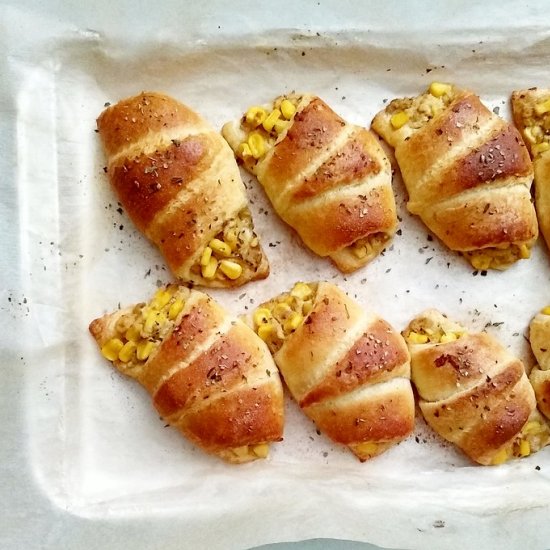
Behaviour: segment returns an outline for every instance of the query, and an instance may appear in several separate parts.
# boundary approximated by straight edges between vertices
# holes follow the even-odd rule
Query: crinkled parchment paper
[[[451,81],[477,91],[489,106],[508,119],[510,91],[535,85],[549,86],[550,10],[541,4],[392,2],[321,2],[278,2],[277,9],[264,10],[257,4],[187,6],[172,2],[130,11],[130,3],[41,7],[16,3],[2,7],[2,135],[3,198],[0,204],[2,239],[1,308],[4,328],[0,336],[5,375],[2,387],[4,488],[1,547],[132,548],[244,548],[262,543],[325,537],[364,541],[387,547],[434,549],[484,547],[541,549],[550,546],[550,448],[521,461],[494,468],[475,467],[429,431],[419,417],[413,437],[365,465],[320,435],[289,398],[284,442],[272,446],[270,459],[233,467],[201,453],[157,417],[144,390],[115,372],[100,356],[86,329],[90,320],[121,305],[141,301],[172,278],[159,254],[135,229],[108,186],[94,121],[106,104],[143,90],[165,91],[191,106],[218,128],[250,106],[291,90],[316,92],[347,120],[367,126],[388,98],[419,93],[431,80]],[[294,233],[277,218],[255,179],[243,173],[257,227],[272,265],[269,279],[231,291],[211,293],[233,312],[241,314],[300,280],[328,279],[340,285],[367,308],[374,309],[401,331],[413,315],[434,306],[474,329],[485,329],[499,338],[531,366],[533,362],[524,336],[531,316],[550,301],[549,253],[540,241],[530,258],[501,273],[478,274],[460,257],[447,251],[405,208],[406,195],[398,174],[393,181],[401,220],[400,231],[384,254],[365,268],[347,277],[303,247]]]

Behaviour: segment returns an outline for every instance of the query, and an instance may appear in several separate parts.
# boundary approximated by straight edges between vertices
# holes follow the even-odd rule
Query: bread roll
[[[426,421],[440,436],[459,447],[472,460],[483,465],[500,464],[514,457],[527,456],[548,444],[550,440],[550,430],[537,410],[535,396],[524,369],[523,363],[507,351],[503,346],[487,333],[468,333],[464,327],[448,319],[437,310],[428,310],[413,320],[404,333],[411,355],[412,380],[418,392],[420,408]]]
[[[546,307],[533,318],[530,324],[529,337],[533,352],[538,363],[531,371],[529,378],[534,389],[539,408],[544,415],[550,420],[550,307]]]
[[[318,97],[307,94],[292,94],[279,97],[267,105],[251,107],[240,120],[226,124],[221,131],[246,169],[256,175],[279,216],[297,232],[307,247],[319,256],[331,258],[340,270],[351,273],[377,256],[387,245],[397,228],[395,202],[391,185],[391,169],[389,161],[374,135],[366,129],[346,122]]]
[[[226,312],[210,297],[198,291],[171,285],[159,289],[151,301],[123,309],[94,320],[90,325],[90,330],[105,357],[121,372],[139,381],[152,396],[154,406],[165,421],[176,428],[194,443],[206,451],[232,463],[240,463],[265,457],[268,452],[268,442],[282,440],[283,422],[283,397],[281,381],[267,346],[249,327]]]
[[[373,120],[372,128],[395,148],[396,159],[409,195],[408,208],[411,213],[418,215],[431,231],[452,250],[462,253],[476,269],[505,269],[518,260],[529,256],[538,234],[538,228],[530,191],[533,178],[533,168],[527,151],[516,129],[484,106],[475,94],[452,85],[434,82],[427,91],[418,97],[392,100]]]
[[[107,170],[110,181],[122,205],[139,230],[158,246],[174,275],[183,281],[209,287],[233,287],[269,275],[269,266],[255,232],[239,170],[231,151],[223,139],[197,114],[175,99],[160,93],[144,92],[107,108],[98,118],[97,125],[107,159]]]
[[[267,343],[291,393],[306,415],[314,421],[320,430],[337,443],[346,445],[362,462],[377,455],[409,436],[414,426],[414,400],[410,378],[409,354],[402,338],[388,323],[373,313],[367,313],[336,286],[325,282],[313,283],[297,283],[292,289],[263,304],[254,312],[252,322],[256,331]]]

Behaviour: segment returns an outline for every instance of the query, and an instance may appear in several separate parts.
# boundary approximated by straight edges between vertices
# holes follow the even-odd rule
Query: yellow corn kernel
[[[124,345],[120,350],[118,356],[119,360],[126,363],[132,359],[134,354],[136,350],[136,343],[132,341],[127,341]]]
[[[548,112],[550,112],[550,98],[547,99],[535,105],[535,111],[538,115],[542,115]]]
[[[178,298],[171,304],[169,308],[168,315],[169,319],[172,320],[176,319],[176,318],[183,309],[184,305],[183,299],[179,298]]]
[[[545,141],[542,141],[544,142],[534,144],[531,146],[531,150],[533,155],[536,155],[549,150],[550,148],[550,143]]]
[[[231,256],[231,247],[226,243],[220,239],[214,238],[209,242],[209,246],[212,250],[214,252],[222,256],[227,257]]]
[[[404,111],[399,111],[392,115],[390,119],[390,122],[393,128],[397,130],[403,126],[407,123],[409,119],[409,115]]]
[[[258,133],[251,133],[248,138],[248,144],[251,154],[253,158],[258,159],[262,157],[265,153],[265,141],[263,137]]]
[[[254,128],[258,126],[263,123],[267,116],[266,111],[262,107],[258,106],[252,106],[247,110],[245,117],[246,123]]]
[[[238,148],[237,149],[237,154],[240,158],[244,159],[249,158],[253,156],[251,149],[248,143],[242,142],[244,143],[239,144]]]
[[[143,329],[144,334],[151,334],[153,331],[157,318],[158,311],[154,310],[150,310],[146,317]]]
[[[507,449],[503,448],[497,453],[496,453],[491,462],[492,465],[499,465],[505,463],[508,459],[509,458]]]
[[[220,269],[224,275],[226,275],[229,279],[233,280],[238,279],[241,275],[243,270],[241,265],[235,261],[227,260],[220,260]]]
[[[530,251],[529,247],[525,244],[521,244],[523,245],[520,245],[519,250],[520,258],[524,259],[528,259],[530,256]]]
[[[160,309],[166,305],[170,301],[171,297],[170,292],[161,287],[155,294],[150,304],[153,309]]]
[[[271,313],[269,309],[265,308],[259,308],[254,312],[253,317],[254,323],[256,327],[258,327],[268,322],[271,317]]]
[[[257,444],[252,447],[252,451],[255,456],[259,458],[266,458],[268,455],[269,451],[269,447],[267,443],[263,443],[261,444]]]
[[[451,85],[443,83],[437,82],[431,82],[429,89],[429,93],[436,97],[441,97],[446,94],[450,93],[452,89]]]
[[[428,336],[427,334],[423,334],[412,331],[406,336],[406,340],[411,343],[416,344],[424,344],[428,342]]]
[[[533,127],[526,127],[524,130],[524,135],[527,139],[527,140],[533,144],[537,144],[537,140],[533,132]]]
[[[217,270],[218,266],[218,261],[213,257],[211,257],[207,265],[201,267],[201,272],[202,276],[206,279],[213,279]]]
[[[364,246],[357,246],[353,247],[353,252],[355,256],[359,259],[362,259],[366,257],[367,253],[367,248]]]
[[[296,312],[293,312],[290,317],[286,320],[284,324],[284,328],[285,332],[291,332],[297,329],[303,321],[303,319],[302,315]]]
[[[535,421],[529,421],[522,430],[522,434],[525,435],[535,435],[541,430],[541,426],[539,422]]]
[[[250,242],[250,247],[253,248],[257,247],[259,244],[259,239],[257,237],[253,237],[251,241]]]
[[[471,263],[474,268],[480,270],[485,270],[490,268],[491,262],[491,256],[484,254],[479,254],[471,257]]]
[[[529,456],[531,454],[531,450],[529,442],[526,440],[521,440],[519,448],[519,455],[523,457]]]
[[[289,294],[293,297],[301,298],[302,300],[306,300],[312,296],[313,292],[310,286],[305,283],[298,282],[294,286]]]
[[[232,448],[232,452],[239,458],[243,458],[247,456],[249,453],[249,449],[248,445]]]
[[[305,317],[307,315],[312,311],[313,307],[313,303],[310,301],[305,301],[302,308],[302,312]]]
[[[111,361],[115,361],[118,357],[120,351],[124,345],[122,341],[118,338],[113,338],[107,342],[102,346],[101,351],[102,355],[106,358]]]
[[[209,262],[212,255],[212,250],[213,249],[208,246],[203,250],[202,256],[201,254],[200,265],[203,266],[207,266]]]
[[[137,342],[140,338],[141,327],[138,325],[134,324],[126,331],[125,336],[126,340]]]
[[[374,442],[364,442],[357,445],[354,450],[360,454],[368,454],[370,455],[375,454],[378,448],[378,444]]]
[[[278,318],[283,318],[289,315],[292,311],[292,309],[289,304],[288,304],[284,302],[279,302],[281,303],[277,303],[273,309],[273,314]]]
[[[137,344],[137,351],[136,355],[138,360],[143,361],[149,357],[155,346],[154,342],[146,340],[143,340]]]
[[[270,323],[267,323],[260,325],[257,330],[257,333],[260,338],[265,341],[269,340],[273,332],[273,327]]]
[[[288,99],[284,99],[281,103],[280,108],[281,113],[283,117],[287,120],[290,120],[295,113],[296,112],[296,108],[293,103],[289,100]]]
[[[289,124],[287,121],[279,120],[277,121],[276,121],[273,127],[277,135],[278,135],[284,131],[288,128]]]
[[[232,228],[224,231],[224,242],[225,242],[230,246],[232,250],[235,248],[238,242],[238,237],[236,229]]]
[[[547,306],[541,310],[541,313],[545,315],[550,315],[550,305],[548,306]]]
[[[442,343],[446,343],[454,341],[458,339],[458,336],[454,333],[446,333],[441,336],[440,341]]]
[[[281,115],[281,111],[279,109],[275,109],[271,111],[271,112],[262,123],[263,128],[268,132],[271,132],[277,120],[279,120]]]
[[[122,315],[117,321],[115,325],[115,328],[119,333],[124,334],[133,323],[133,319],[132,316],[128,315]]]

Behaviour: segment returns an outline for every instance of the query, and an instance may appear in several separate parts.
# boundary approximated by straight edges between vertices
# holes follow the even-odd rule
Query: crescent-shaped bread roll
[[[372,120],[372,128],[395,148],[396,159],[409,195],[408,208],[411,213],[418,215],[431,231],[452,250],[462,253],[476,269],[505,269],[521,258],[528,258],[538,235],[538,226],[530,192],[533,179],[533,169],[528,153],[517,130],[482,104],[478,96],[467,90],[462,90],[452,85],[434,82],[426,92],[417,97],[394,100]]]
[[[105,357],[121,372],[139,381],[152,396],[154,406],[162,417],[199,447],[232,463],[240,463],[267,456],[269,442],[281,440],[283,427],[283,397],[281,381],[267,346],[252,330],[241,321],[231,316],[206,294],[174,285],[159,289],[149,303],[141,303],[98,318],[90,324],[90,330]]]
[[[538,363],[531,371],[529,378],[534,389],[539,408],[544,415],[550,420],[550,306],[545,308],[534,317],[530,324],[529,338],[533,352]]]
[[[507,351],[503,346],[487,333],[468,333],[464,327],[448,319],[436,310],[428,310],[413,320],[403,333],[410,349],[412,378],[420,398],[420,408],[426,421],[440,436],[459,447],[472,460],[484,465],[494,465],[503,463],[512,457],[526,456],[540,449],[550,441],[550,429],[537,410],[535,396],[525,372],[523,363]]]
[[[144,92],[107,108],[98,118],[97,125],[107,159],[107,170],[110,181],[121,203],[134,223],[161,251],[174,275],[183,281],[210,287],[233,287],[269,275],[269,266],[254,229],[243,182],[232,152],[220,135],[196,113],[171,97],[158,93]]]
[[[263,304],[254,313],[251,321],[258,335],[266,341],[292,395],[306,415],[314,421],[320,430],[334,441],[347,446],[362,461],[374,457],[405,438],[412,432],[414,425],[414,398],[410,381],[410,367],[407,347],[402,338],[387,322],[374,314],[365,313],[362,308],[334,285],[324,282],[314,283],[297,283],[292,289]]]
[[[379,254],[396,231],[397,220],[390,164],[376,137],[368,130],[346,122],[318,97],[306,94],[293,94],[279,97],[267,105],[251,107],[239,121],[227,123],[222,129],[222,133],[248,171],[256,175],[279,216],[297,232],[307,247],[319,256],[331,258],[341,271],[350,272],[360,268]]]
[[[514,121],[521,133],[533,159],[535,188],[535,204],[538,216],[539,226],[548,247],[550,247],[550,89],[531,88],[533,89],[512,92],[512,106]]]

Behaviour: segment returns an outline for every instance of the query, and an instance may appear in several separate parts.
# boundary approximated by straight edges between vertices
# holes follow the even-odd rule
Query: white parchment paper
[[[483,8],[452,1],[453,16],[427,2],[395,3],[305,3],[300,9],[285,1],[277,18],[245,3],[210,13],[197,5],[179,29],[173,18],[174,2],[150,17],[162,27],[141,21],[133,34],[121,19],[103,18],[106,30],[71,25],[69,13],[57,5],[50,19],[23,7],[4,9],[5,70],[2,85],[6,130],[2,138],[13,180],[1,206],[4,240],[2,297],[6,328],[0,339],[10,374],[4,395],[15,417],[11,425],[6,418],[6,464],[20,482],[16,521],[6,525],[5,541],[36,540],[20,531],[37,493],[49,504],[41,506],[40,526],[49,521],[45,545],[90,548],[94,544],[148,548],[243,548],[262,543],[318,537],[352,539],[397,548],[550,548],[550,454],[548,450],[497,468],[476,467],[430,432],[419,417],[414,436],[378,458],[363,464],[319,434],[289,398],[284,442],[272,446],[269,460],[233,467],[201,453],[157,417],[145,391],[113,370],[100,356],[86,328],[92,319],[125,304],[142,301],[171,278],[159,253],[136,231],[108,185],[94,121],[106,104],[147,89],[167,92],[195,109],[218,128],[251,106],[292,90],[317,93],[348,121],[368,126],[375,113],[394,97],[419,93],[433,80],[451,81],[477,91],[488,105],[508,119],[510,91],[535,85],[548,86],[549,28],[542,24],[543,7],[516,7],[511,3],[485,3]],[[421,310],[435,306],[469,327],[493,333],[530,366],[534,363],[524,336],[531,316],[550,301],[550,268],[547,248],[539,241],[531,258],[502,273],[480,274],[441,245],[405,208],[406,194],[398,173],[394,180],[401,229],[386,252],[366,268],[346,277],[304,248],[294,233],[277,218],[256,180],[243,172],[257,229],[272,265],[269,279],[234,290],[211,293],[231,311],[244,314],[256,304],[290,287],[297,280],[331,280],[400,329]],[[365,9],[381,11],[367,17]]]

